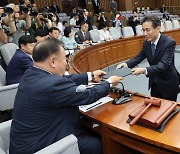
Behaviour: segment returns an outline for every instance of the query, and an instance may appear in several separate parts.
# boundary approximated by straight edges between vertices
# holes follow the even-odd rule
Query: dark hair
[[[62,47],[62,42],[60,40],[54,39],[47,39],[43,41],[36,44],[33,50],[33,52],[32,56],[34,61],[37,62],[42,62],[46,60],[49,56],[53,54],[57,54],[59,52],[60,48],[61,45]]]
[[[46,30],[42,29],[38,29],[37,31],[36,29],[35,36],[36,37],[38,36],[43,37],[48,35],[48,34]]]
[[[19,48],[21,48],[22,43],[23,45],[27,45],[29,43],[35,43],[38,41],[33,37],[28,35],[24,35],[20,37],[18,41]]]
[[[72,28],[71,26],[70,26],[66,26],[64,30],[64,36],[69,37],[70,32],[71,34]]]
[[[57,25],[59,22],[59,18],[57,14],[51,13],[53,14],[49,14],[49,18],[51,21],[52,23],[52,17],[55,16],[56,16],[56,21],[55,21]]]
[[[62,22],[63,26],[65,23],[68,23],[66,20]]]
[[[153,15],[148,15],[146,16],[142,19],[141,24],[143,24],[145,22],[152,22],[152,27],[155,28],[159,26],[161,26],[161,22],[159,18],[157,17],[159,16]]]
[[[54,30],[58,30],[60,33],[60,30],[56,27],[51,27],[49,30],[50,33],[54,32],[52,31]]]
[[[81,23],[81,27],[82,26],[86,24],[90,25],[85,21],[82,21]]]
[[[108,22],[104,22],[104,24],[103,22],[101,26],[102,28],[102,29],[106,27],[109,27]]]

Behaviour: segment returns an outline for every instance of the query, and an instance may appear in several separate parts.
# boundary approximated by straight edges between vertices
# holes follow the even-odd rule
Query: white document
[[[87,105],[85,105],[79,106],[79,109],[84,112],[86,112],[97,107],[106,103],[113,100],[114,99],[108,96],[107,96],[105,97],[104,97],[91,104]]]

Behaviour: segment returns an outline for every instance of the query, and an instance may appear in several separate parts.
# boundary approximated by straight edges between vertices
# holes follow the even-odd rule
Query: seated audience
[[[48,35],[47,31],[46,31],[43,29],[38,29],[35,33],[35,37],[38,43],[39,42],[40,42],[44,40],[48,37]]]
[[[78,27],[79,29],[79,25],[77,25],[79,18],[78,14],[77,13],[72,16],[74,17],[70,19],[70,25],[75,28]]]
[[[6,74],[6,85],[14,84],[19,83],[20,80],[26,70],[33,65],[33,61],[31,57],[34,46],[36,42],[36,39],[31,36],[25,35],[24,35],[20,37],[18,42],[19,46],[20,49],[17,49],[15,53],[9,63],[7,67]]]
[[[72,134],[77,137],[79,150],[81,154],[102,154],[102,145],[100,139],[95,136],[86,136],[83,131],[80,121],[79,105],[84,105],[91,104],[99,99],[108,95],[110,87],[110,83],[114,86],[122,79],[121,77],[113,76],[99,84],[92,87],[93,88],[88,88],[83,91],[78,90],[80,84],[86,85],[92,80],[99,83],[102,79],[102,75],[106,73],[100,70],[92,72],[92,76],[90,72],[80,74],[76,74],[68,76],[64,76],[67,64],[64,50],[59,40],[46,40],[39,43],[34,47],[33,54],[34,66],[27,70],[22,78],[16,95],[13,112],[13,120],[11,125],[10,140],[10,145],[9,154],[32,154],[69,135]]]
[[[91,44],[92,43],[92,39],[88,30],[88,24],[86,22],[82,22],[81,25],[81,29],[77,32],[75,34],[75,41],[79,44]]]
[[[73,33],[74,34],[73,30],[72,32],[72,27],[70,26],[66,26],[64,31],[64,35],[61,40],[62,40],[64,48],[64,49],[69,50],[73,50],[78,48],[77,42],[75,41]]]
[[[113,40],[113,39],[108,30],[108,26],[105,22],[102,26],[102,28],[103,29],[99,30],[99,36],[101,41],[108,41]]]
[[[133,14],[130,18],[129,16],[128,22],[130,27],[131,26],[132,27],[135,35],[136,35],[136,31],[135,27],[140,24],[140,20],[136,11],[134,9]]]
[[[60,39],[61,35],[60,37],[60,32],[58,28],[56,27],[51,27],[49,30],[49,34],[48,38],[53,39]]]

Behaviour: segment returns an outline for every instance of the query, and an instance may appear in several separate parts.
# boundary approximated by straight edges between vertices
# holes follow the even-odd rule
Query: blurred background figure
[[[122,27],[123,24],[122,19],[121,13],[117,12],[119,13],[116,13],[115,18],[116,19],[112,20],[112,23],[113,27]]]
[[[75,41],[79,44],[91,44],[92,43],[92,39],[88,30],[88,23],[84,22],[82,22],[81,25],[81,29],[77,32],[75,34]]]
[[[129,16],[128,22],[130,27],[131,26],[132,27],[135,35],[136,35],[136,31],[135,27],[140,24],[140,20],[136,11],[134,9],[133,14],[130,18]]]
[[[105,16],[104,10],[102,8],[99,13],[99,16],[97,17],[97,21],[96,21],[98,24],[97,28],[100,30],[100,28],[101,30],[104,24],[108,25],[108,18],[106,17]]]
[[[98,14],[99,12],[99,4],[100,6],[99,0],[92,0],[93,10],[94,10],[94,14]]]
[[[46,39],[48,35],[47,31],[46,31],[43,29],[38,29],[35,33],[35,37],[38,43],[39,42],[40,42]]]
[[[109,24],[105,23],[103,25],[102,23],[102,28],[103,29],[99,30],[99,36],[101,41],[108,41],[113,40],[113,39],[108,30],[108,25]]]
[[[110,12],[111,12],[115,14],[117,10],[118,5],[116,1],[115,0],[111,0],[110,5]]]
[[[48,38],[53,39],[60,39],[61,38],[59,29],[56,27],[52,27],[49,29],[49,33]]]

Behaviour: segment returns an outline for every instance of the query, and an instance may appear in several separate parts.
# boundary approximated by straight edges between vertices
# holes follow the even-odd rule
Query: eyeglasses
[[[152,30],[154,29],[152,28],[145,28],[147,29],[142,29],[143,33],[146,32],[148,33]]]

